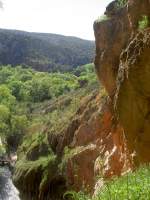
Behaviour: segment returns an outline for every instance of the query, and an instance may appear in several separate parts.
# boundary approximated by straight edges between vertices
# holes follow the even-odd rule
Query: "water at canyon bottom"
[[[19,195],[19,193],[13,184],[12,180],[11,179],[11,171],[10,173],[9,168],[5,167],[3,168],[1,168],[0,171],[0,200],[20,200]]]

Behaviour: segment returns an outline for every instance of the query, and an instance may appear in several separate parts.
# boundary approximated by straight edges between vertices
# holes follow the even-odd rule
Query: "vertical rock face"
[[[144,15],[148,16],[149,19],[150,13],[150,1],[148,0],[142,0],[142,3],[141,0],[129,0],[128,3],[127,9],[128,13],[129,20],[131,28],[135,31],[136,31],[138,27],[138,23],[140,19],[141,20]]]
[[[65,173],[66,181],[69,187],[71,186],[73,189],[80,190],[82,189],[93,193],[97,177],[109,178],[115,175],[120,175],[124,172],[131,168],[131,161],[129,157],[123,130],[117,121],[115,121],[113,110],[112,100],[108,97],[103,98],[99,95],[91,97],[88,101],[84,101],[84,109],[81,109],[81,112],[78,113],[78,117],[80,120],[78,127],[75,131],[73,136],[72,141],[69,146],[70,152],[66,160],[65,158],[65,154],[62,160],[66,161],[65,169]]]
[[[125,48],[126,45],[129,39],[130,34],[130,30],[129,23],[127,15],[127,9],[125,8],[123,8],[118,10],[118,9],[114,10],[113,8],[113,15],[111,11],[112,10],[106,12],[108,15],[108,19],[103,21],[99,22],[96,21],[94,24],[94,28],[96,44],[96,51],[95,64],[97,73],[100,80],[102,82],[110,96],[115,93],[116,85],[116,78],[118,70],[119,64],[119,58],[123,48]],[[112,14],[110,16],[109,12]]]
[[[149,22],[141,31],[139,28],[139,22],[143,20],[144,15],[149,21],[150,17],[150,1],[148,0],[129,0],[127,5],[123,8],[116,8],[112,13],[110,9],[106,10],[107,16],[111,16],[105,21],[94,23],[94,28],[96,40],[96,51],[95,64],[99,79],[101,81],[108,92],[112,100],[115,114],[114,117],[120,125],[126,141],[126,147],[128,150],[128,156],[131,166],[136,166],[142,163],[150,161],[150,152],[149,148],[150,142],[150,116],[149,118],[150,108],[149,98],[150,92],[150,57],[149,59],[150,51],[150,35]]]
[[[117,107],[120,120],[124,128],[126,137],[128,142],[128,145],[132,152],[135,152],[135,158],[136,164],[140,164],[142,162],[150,162],[150,151],[149,147],[150,143],[150,87],[150,56],[149,58],[150,52],[150,29],[145,30],[145,31],[138,33],[122,54],[121,59],[118,77],[118,85],[116,97],[117,97]]]

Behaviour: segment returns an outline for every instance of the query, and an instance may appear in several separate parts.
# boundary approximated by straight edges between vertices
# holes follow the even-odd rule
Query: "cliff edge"
[[[150,161],[149,150],[150,138],[149,129],[150,131],[149,114],[149,96],[150,86],[149,82],[150,68],[149,62],[150,44],[149,46],[150,36],[149,22],[150,14],[150,1],[146,0],[142,1],[136,0],[130,0],[123,5],[119,7],[119,5],[114,8],[112,13],[112,4],[116,6],[119,1],[115,1],[107,7],[106,12],[107,20],[94,23],[94,27],[96,42],[96,53],[95,64],[97,73],[100,80],[103,84],[108,92],[111,99],[112,99],[115,118],[121,126],[123,130],[123,134],[125,138],[128,151],[130,156],[130,160],[132,160],[132,166],[136,166]]]

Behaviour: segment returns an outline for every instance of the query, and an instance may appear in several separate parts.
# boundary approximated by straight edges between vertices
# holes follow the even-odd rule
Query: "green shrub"
[[[107,199],[111,197],[111,200],[119,200],[130,199],[135,200],[140,199],[149,200],[150,194],[150,167],[141,167],[140,169],[133,173],[129,173],[126,175],[117,179],[117,178],[106,184],[102,191],[101,191],[96,199],[96,200],[103,199]]]
[[[26,132],[28,125],[28,120],[26,116],[27,115],[20,115],[22,116],[15,115],[17,116],[13,115],[11,118],[11,130],[12,134],[17,135],[24,135]]]
[[[16,99],[12,94],[11,90],[6,86],[8,85],[0,85],[0,104],[2,104],[10,108],[13,108],[15,103],[16,103]]]
[[[69,193],[71,196],[72,200],[91,200],[89,199],[96,200],[127,200],[125,199],[132,200],[149,200],[150,198],[150,166],[145,166],[141,167],[133,173],[131,172],[119,178],[114,178],[113,180],[106,182],[103,188],[101,189],[96,197],[90,198],[84,194],[80,192],[78,193],[73,192]],[[66,196],[67,194],[67,193],[65,194]]]
[[[8,122],[8,121],[10,117],[10,112],[9,108],[4,105],[1,105],[0,103],[0,122]]]
[[[1,143],[0,145],[0,156],[5,154],[6,152],[5,148]],[[0,172],[1,174],[1,170]],[[1,169],[1,168],[0,167],[0,169]]]
[[[64,195],[64,199],[69,200],[91,200],[91,198],[86,195],[82,192],[77,193],[73,191],[68,191],[70,192],[66,192]]]
[[[117,0],[117,8],[121,8],[125,6],[127,4],[127,0]]]
[[[142,30],[148,27],[149,25],[149,21],[148,16],[144,15],[143,15],[141,20],[139,20],[138,25],[139,30]]]

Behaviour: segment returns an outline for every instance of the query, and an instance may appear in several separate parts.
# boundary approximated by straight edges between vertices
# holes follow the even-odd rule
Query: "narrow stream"
[[[11,178],[11,173],[8,168],[9,167],[2,167],[4,168],[0,168],[0,200],[20,200],[19,195],[19,193],[13,184]]]

